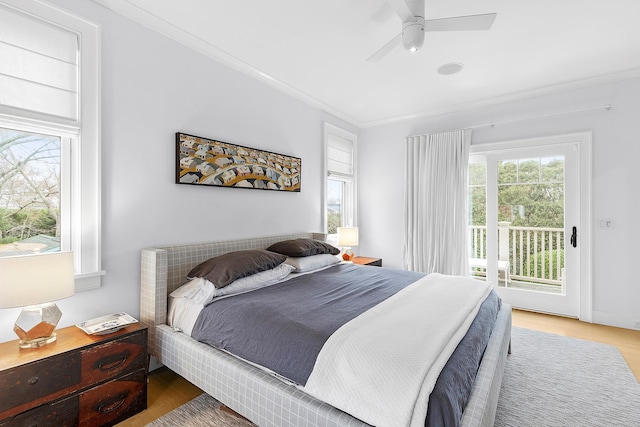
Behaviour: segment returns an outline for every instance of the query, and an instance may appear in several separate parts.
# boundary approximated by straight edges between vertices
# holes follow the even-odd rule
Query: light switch
[[[607,218],[605,219],[601,219],[599,222],[600,228],[611,228],[613,227],[613,223],[612,219]]]

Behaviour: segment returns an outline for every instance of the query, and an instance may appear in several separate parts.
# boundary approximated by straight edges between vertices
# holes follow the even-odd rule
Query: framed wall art
[[[295,192],[300,192],[301,162],[300,158],[260,150],[178,132],[176,136],[176,183],[183,184],[282,191]]]

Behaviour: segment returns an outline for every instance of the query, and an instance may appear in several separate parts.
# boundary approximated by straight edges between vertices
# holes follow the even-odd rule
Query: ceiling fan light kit
[[[403,22],[402,43],[404,48],[408,51],[413,53],[417,51],[423,45],[424,41],[424,18],[420,17],[416,17],[417,19],[415,21]]]
[[[393,50],[401,42],[405,50],[415,53],[424,43],[425,31],[485,31],[490,29],[497,15],[496,13],[490,13],[425,20],[425,0],[387,0],[395,9],[402,22],[402,32],[395,37],[367,59],[368,62],[377,62]]]

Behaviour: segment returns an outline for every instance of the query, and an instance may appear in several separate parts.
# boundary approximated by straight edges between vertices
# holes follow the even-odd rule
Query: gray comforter
[[[422,277],[423,273],[347,264],[340,264],[322,271],[297,277],[278,284],[239,295],[214,301],[202,310],[192,332],[192,337],[264,367],[297,384],[304,385],[312,370],[320,349],[331,334],[350,320]],[[427,426],[454,426],[459,424],[463,408],[467,401],[500,304],[499,298],[493,291],[483,304],[469,331],[452,356],[440,375],[430,399]]]

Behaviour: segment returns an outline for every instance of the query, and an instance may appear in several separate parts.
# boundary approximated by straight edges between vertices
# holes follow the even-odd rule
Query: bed
[[[167,303],[169,294],[185,283],[185,278],[192,268],[208,259],[235,251],[264,249],[275,243],[291,239],[313,239],[324,242],[325,235],[314,233],[296,234],[230,241],[192,244],[143,249],[141,256],[141,296],[140,319],[149,329],[149,352],[155,359],[200,388],[235,411],[261,426],[363,426],[368,424],[304,392],[300,388],[279,379],[265,371],[225,352],[195,340],[185,333],[177,332],[167,324]],[[511,307],[503,303],[499,311],[480,364],[470,397],[462,415],[461,426],[493,426],[506,357],[509,350],[511,323]]]

